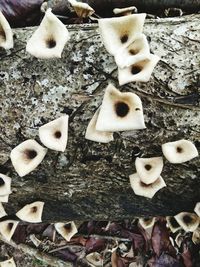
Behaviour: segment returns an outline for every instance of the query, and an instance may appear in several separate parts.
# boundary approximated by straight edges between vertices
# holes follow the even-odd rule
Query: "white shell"
[[[162,177],[159,177],[153,184],[147,185],[142,184],[139,176],[136,172],[135,174],[130,175],[130,180],[131,186],[135,194],[138,195],[143,196],[149,198],[153,198],[153,197],[158,191],[164,187],[166,187],[166,185]]]
[[[56,230],[65,240],[70,241],[70,240],[72,237],[73,236],[78,232],[77,228],[74,222],[72,221],[68,221],[70,222],[62,223],[55,223],[55,228]],[[64,226],[68,226],[69,224],[70,226],[69,228]]]
[[[14,233],[19,222],[14,220],[8,220],[0,222],[0,232],[5,239],[9,241],[10,241]]]
[[[0,47],[3,47],[5,49],[9,49],[13,48],[13,34],[10,26],[8,22],[0,10]]]
[[[125,16],[120,17],[110,18],[99,19],[98,21],[101,37],[106,49],[111,55],[115,55],[118,51],[120,48],[124,47],[133,42],[133,41],[135,37],[138,33],[142,33],[146,14],[142,13],[140,14],[136,14]]]
[[[71,4],[75,11],[78,16],[78,17],[85,18],[90,16],[95,13],[95,10],[90,6],[86,3],[79,2],[74,0],[69,0],[67,1]]]
[[[35,141],[35,140],[30,139],[23,142],[16,147],[11,151],[10,157],[13,165],[15,169],[19,176],[21,176],[21,177],[26,175],[32,171],[41,163],[47,152],[47,149],[44,148]],[[30,153],[35,154],[29,156]]]
[[[189,232],[194,232],[197,228],[199,225],[199,221],[200,223],[199,217],[195,214],[187,212],[182,212],[178,214],[175,217],[175,218],[179,224],[184,230],[184,231]],[[187,217],[191,219],[191,221],[187,222],[183,219]]]
[[[169,227],[172,232],[173,233],[174,233],[180,229],[181,229],[181,227],[177,221],[176,221],[175,217],[172,216],[167,216],[166,218],[168,228]],[[176,227],[172,224],[171,220],[174,220],[177,225]]]
[[[146,217],[146,221],[145,218],[139,218],[139,222],[141,226],[145,229],[147,229],[153,227],[155,222],[155,217],[151,217],[153,218],[148,218],[148,221]]]
[[[0,202],[7,203],[9,198],[9,195],[3,195],[5,196],[0,196]]]
[[[148,54],[150,55],[147,55],[146,59],[142,60],[143,61],[138,61],[134,64],[124,68],[118,68],[118,76],[119,84],[122,85],[132,82],[148,82],[154,69],[154,68],[160,59],[157,55],[152,54]]]
[[[39,136],[41,141],[44,145],[50,149],[64,152],[66,148],[67,144],[68,136],[68,122],[69,116],[67,115],[65,115],[48,123],[44,125],[39,128]],[[55,135],[58,134],[58,136]]]
[[[198,152],[195,146],[192,142],[187,140],[181,139],[182,140],[171,142],[169,142],[162,145],[162,150],[164,155],[169,162],[174,163],[183,163],[192,159],[198,156]]]
[[[117,131],[136,130],[145,128],[142,103],[139,97],[135,94],[130,92],[126,93],[122,93],[113,86],[114,85],[109,84],[106,89],[103,100],[100,110],[96,125],[96,130],[101,131],[107,131],[112,132]]]
[[[0,262],[0,267],[16,267],[16,265],[13,258],[7,260],[6,261]]]
[[[2,196],[9,195],[11,192],[11,178],[5,175],[0,173],[0,196]]]
[[[108,132],[100,131],[96,130],[96,124],[100,109],[98,109],[95,113],[88,125],[85,135],[85,138],[92,141],[104,143],[109,143],[107,142],[113,141],[113,134],[112,132]]]
[[[42,214],[43,210],[44,202],[37,201],[37,202],[32,203],[25,206],[20,210],[16,213],[16,215],[20,220],[32,223],[37,223],[42,222]]]
[[[136,158],[135,162],[136,170],[139,176],[141,181],[146,184],[151,184],[156,181],[159,177],[162,171],[163,167],[163,161],[162,157],[154,157],[150,158]]]
[[[98,267],[102,267],[103,265],[103,258],[101,254],[97,252],[93,252],[91,253],[87,255],[86,254],[86,259],[91,266]]]
[[[147,41],[146,36],[143,34],[137,34],[133,42],[127,46],[120,48],[115,55],[115,61],[119,68],[123,68],[128,67],[136,63],[141,61],[150,59],[150,54],[149,45]]]
[[[119,14],[124,15],[128,15],[132,13],[134,12],[132,11],[137,12],[137,8],[134,6],[129,6],[131,7],[119,8],[115,8],[113,9],[113,13],[116,15],[121,15]]]
[[[68,31],[65,26],[51,11],[49,8],[46,12],[44,17],[40,25],[37,30],[33,33],[32,37],[28,40],[26,48],[26,51],[32,55],[38,58],[44,59],[51,58],[61,58],[61,55],[63,50],[66,43],[69,39],[69,35]]]
[[[5,211],[3,206],[1,202],[0,203],[0,218],[1,218],[7,215],[7,213]]]
[[[200,217],[200,202],[198,202],[198,204],[197,202],[194,210],[196,214]]]

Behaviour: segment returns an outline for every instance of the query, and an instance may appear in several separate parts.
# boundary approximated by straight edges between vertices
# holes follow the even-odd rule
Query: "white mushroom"
[[[150,59],[150,51],[148,42],[146,36],[143,34],[137,34],[133,42],[127,46],[120,48],[115,55],[115,61],[119,68],[129,67],[130,66],[137,63],[138,62]]]
[[[200,244],[200,227],[199,227],[193,232],[192,239],[193,243],[197,245]]]
[[[153,157],[151,158],[136,158],[135,162],[136,170],[139,176],[141,181],[146,184],[151,184],[157,180],[161,173],[163,168],[163,161],[162,157]]]
[[[182,212],[178,214],[175,217],[176,220],[179,224],[184,230],[184,231],[189,232],[194,232],[197,228],[199,225],[199,221],[200,223],[199,217],[195,214],[187,212]]]
[[[164,187],[166,187],[166,185],[162,177],[160,176],[154,183],[147,185],[141,182],[139,175],[136,173],[131,175],[130,176],[130,180],[131,186],[135,194],[138,195],[143,196],[149,198],[153,198],[153,197],[158,191]]]
[[[7,213],[5,211],[3,206],[1,202],[0,203],[0,218],[1,218],[7,215]]]
[[[145,229],[147,229],[153,227],[153,226],[155,222],[155,217],[149,218],[150,217],[146,218],[139,218],[139,224]]]
[[[79,2],[75,0],[68,0],[68,1],[72,6],[78,16],[78,17],[85,18],[90,16],[95,13],[95,10],[90,6],[86,3]]]
[[[0,173],[0,196],[2,196],[9,195],[11,192],[11,178],[5,175]]]
[[[179,248],[180,248],[183,241],[184,241],[184,237],[182,233],[180,232],[176,235],[175,242]]]
[[[200,202],[199,202],[197,203],[196,204],[194,211],[200,218]]]
[[[44,125],[39,128],[39,136],[42,143],[47,147],[53,150],[60,151],[64,152],[66,148],[68,137],[68,121],[69,117],[68,115],[64,115],[59,118],[52,121]]]
[[[166,218],[167,222],[167,226],[169,227],[172,232],[173,233],[174,233],[180,229],[181,229],[181,227],[177,221],[176,221],[175,217],[171,216],[167,216]]]
[[[42,215],[44,204],[44,202],[37,201],[37,202],[32,203],[25,206],[20,210],[16,213],[16,216],[21,220],[32,223],[37,223],[42,222]]]
[[[0,10],[0,47],[3,47],[5,49],[9,49],[13,48],[13,34],[10,26],[8,22]]]
[[[10,241],[16,229],[19,222],[14,220],[8,220],[0,222],[0,232],[5,239],[9,241]]]
[[[131,7],[119,8],[115,8],[113,9],[113,13],[116,15],[123,15],[121,16],[131,15],[133,13],[137,13],[137,8],[134,6],[129,6]]]
[[[122,93],[113,86],[114,85],[109,84],[106,89],[96,124],[96,130],[101,131],[107,131],[112,132],[117,131],[136,130],[145,128],[142,103],[139,97],[135,94],[130,92],[126,93]]]
[[[85,138],[92,141],[104,143],[109,143],[107,142],[113,141],[113,134],[112,132],[100,131],[96,130],[96,124],[98,117],[100,109],[98,109],[95,113],[88,125],[85,135]]]
[[[26,51],[30,53],[32,55],[38,58],[46,59],[49,58],[61,58],[61,55],[63,50],[66,43],[69,39],[69,35],[68,31],[65,26],[51,11],[49,8],[46,12],[44,17],[40,25],[37,30],[33,33],[32,37],[28,40],[26,48]]]
[[[118,68],[118,76],[119,84],[122,85],[132,82],[148,82],[154,69],[154,68],[160,59],[157,55],[152,54],[148,54],[150,55],[147,55],[146,59],[142,60],[143,61],[138,61],[132,65],[131,65],[128,67],[122,68]]]
[[[98,267],[102,267],[103,265],[103,258],[100,253],[97,252],[93,252],[91,253],[87,255],[86,254],[86,259],[91,266]]]
[[[5,261],[1,262],[0,263],[0,267],[16,267],[16,266],[15,262],[13,258],[11,258]]]
[[[9,198],[9,195],[3,195],[5,196],[0,196],[0,202],[5,203],[7,203]]]
[[[11,151],[10,157],[13,165],[15,169],[19,176],[21,176],[21,177],[26,175],[32,171],[41,163],[47,152],[47,149],[44,148],[35,141],[35,140],[30,139],[23,142],[16,147]]]
[[[73,236],[78,232],[77,228],[74,222],[72,221],[68,221],[70,222],[62,223],[55,223],[55,228],[56,230],[65,240],[70,241],[70,240],[72,237]]]
[[[198,152],[195,146],[192,142],[187,140],[181,139],[182,140],[171,142],[169,142],[162,145],[162,150],[164,155],[169,162],[174,163],[183,163],[192,159],[198,156]]]
[[[110,18],[99,19],[98,21],[101,37],[106,49],[111,55],[115,55],[118,51],[119,49],[128,45],[133,42],[135,38],[138,33],[142,33],[143,29],[143,27],[146,15],[146,14],[141,13],[143,14],[136,14],[125,16],[120,17]]]

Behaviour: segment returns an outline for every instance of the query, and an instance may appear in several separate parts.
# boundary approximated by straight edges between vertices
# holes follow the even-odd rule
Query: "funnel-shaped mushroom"
[[[193,243],[197,245],[200,244],[200,227],[199,227],[193,232],[192,239]]]
[[[194,210],[196,214],[200,217],[200,203],[199,201],[196,205]]]
[[[13,165],[16,171],[21,177],[26,175],[32,171],[40,164],[47,152],[47,149],[44,148],[35,141],[35,140],[30,139],[23,142],[16,147],[11,151],[10,157]]]
[[[7,213],[5,211],[3,206],[1,202],[0,203],[0,218],[1,218],[7,215]]]
[[[160,58],[157,55],[149,54],[145,60],[139,61],[128,67],[124,68],[118,68],[118,76],[119,84],[122,85],[126,84],[130,82],[148,82],[154,69]]]
[[[181,229],[181,227],[177,221],[176,221],[175,217],[171,216],[167,216],[166,218],[167,222],[167,226],[169,227],[172,232],[173,233],[174,233],[180,229]]]
[[[5,203],[3,202],[7,203],[9,198],[9,195],[3,195],[5,196],[0,196],[0,202],[2,202]]]
[[[166,185],[162,177],[160,176],[154,183],[147,185],[141,182],[139,175],[136,173],[131,175],[130,176],[130,180],[131,186],[133,190],[136,195],[145,196],[143,197],[151,198],[161,189],[166,186]]]
[[[169,162],[174,163],[183,163],[192,159],[198,156],[198,152],[195,146],[192,142],[187,140],[181,139],[182,140],[171,142],[169,142],[162,145],[162,150],[164,155]]]
[[[0,10],[0,47],[4,47],[2,48],[7,49],[13,48],[13,35],[12,31],[8,22]]]
[[[0,196],[2,196],[9,195],[11,192],[11,178],[5,175],[0,173]]]
[[[194,232],[197,228],[199,225],[200,220],[198,216],[195,214],[187,212],[182,212],[178,214],[175,217],[176,220],[183,229],[187,232]]]
[[[103,265],[103,258],[100,253],[96,252],[93,252],[91,253],[87,255],[86,254],[86,259],[91,266],[98,267],[102,267]]]
[[[10,241],[14,233],[19,222],[14,220],[8,220],[0,222],[0,232],[5,239],[9,241]]]
[[[136,158],[135,164],[136,168],[136,170],[139,176],[141,181],[146,184],[151,184],[156,181],[159,177],[162,171],[163,167],[163,161],[162,157],[153,157],[151,158]]]
[[[49,8],[46,12],[44,17],[40,25],[37,30],[33,33],[32,37],[28,40],[26,48],[27,52],[28,52],[32,55],[38,58],[44,59],[47,58],[61,58],[61,55],[64,47],[66,43],[69,39],[69,35],[68,31],[65,26],[51,11]]]
[[[137,13],[137,8],[134,6],[129,6],[131,7],[119,8],[115,8],[113,9],[113,13],[116,15],[123,15],[121,16],[131,15],[133,13]]]
[[[70,221],[66,223],[56,223],[55,226],[56,231],[62,236],[65,240],[70,241],[70,240],[72,237],[73,236],[78,232],[77,229],[77,228],[74,222],[72,221]]]
[[[32,203],[25,206],[20,210],[16,213],[16,215],[20,220],[32,223],[37,223],[42,222],[42,214],[43,210],[44,202],[37,201],[37,202]]]
[[[16,267],[16,265],[13,258],[11,258],[5,261],[1,262],[0,263],[0,267]]]
[[[133,41],[135,37],[138,33],[142,33],[146,14],[135,14],[131,15],[125,16],[120,17],[100,19],[98,20],[101,37],[106,49],[111,55],[115,55],[118,51],[119,49],[128,45],[133,42]]]
[[[68,120],[69,116],[67,115],[65,115],[48,123],[44,125],[39,128],[39,136],[42,143],[47,147],[53,150],[60,151],[64,152],[66,148],[68,137]]]
[[[150,59],[150,54],[149,45],[147,41],[146,36],[143,34],[137,34],[133,42],[127,46],[120,48],[116,54],[115,55],[115,59],[116,63],[120,69],[121,68],[128,67],[135,64],[137,65],[137,62],[145,61]]]
[[[141,226],[145,229],[147,229],[153,227],[153,226],[155,222],[155,218],[153,217],[151,218],[139,218],[139,222]]]
[[[112,132],[108,132],[100,131],[96,130],[96,124],[100,109],[98,109],[95,113],[88,125],[85,135],[85,138],[92,141],[104,143],[109,143],[107,142],[113,141],[113,134]]]
[[[118,131],[133,130],[144,129],[145,127],[142,104],[140,98],[135,94],[130,92],[128,93],[122,93],[113,86],[114,85],[109,84],[106,89],[102,104],[100,110],[96,125],[96,130],[101,131],[107,131],[111,132]]]
[[[86,3],[79,2],[75,0],[68,0],[68,1],[72,6],[74,10],[78,16],[78,17],[85,18],[90,16],[95,13],[95,10]]]

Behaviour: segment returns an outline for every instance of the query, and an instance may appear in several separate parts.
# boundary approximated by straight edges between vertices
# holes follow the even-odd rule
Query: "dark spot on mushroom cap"
[[[134,75],[140,72],[141,71],[141,67],[136,65],[133,65],[131,68],[131,73]]]
[[[139,52],[135,49],[130,49],[129,52],[131,55],[135,55]]]
[[[47,48],[51,48],[50,49],[55,47],[56,46],[56,42],[53,38],[49,38],[51,39],[46,40],[46,44]]]
[[[192,218],[191,216],[187,215],[186,214],[183,218],[184,223],[189,224],[191,223],[193,219]]]
[[[150,222],[151,220],[151,218],[149,217],[143,218],[143,221],[146,222]]]
[[[68,223],[64,225],[64,228],[67,233],[69,233],[70,232],[72,228],[71,223]]]
[[[169,221],[173,228],[175,228],[175,229],[180,227],[178,223],[174,217],[170,217],[169,220]]]
[[[122,117],[124,117],[128,114],[129,110],[129,106],[124,102],[120,102],[122,101],[118,102],[115,104],[115,109],[117,116]]]
[[[6,40],[6,35],[4,31],[1,27],[0,25],[0,35],[1,39]]]
[[[31,208],[31,212],[34,213],[38,212],[37,211],[37,207],[35,206]]]
[[[55,138],[59,139],[59,137],[60,139],[62,135],[60,131],[56,131],[54,134]]]
[[[149,164],[147,164],[144,166],[147,171],[148,171],[153,167]]]
[[[26,150],[25,152],[27,159],[33,159],[37,156],[37,152],[34,150],[29,149],[31,150]]]
[[[176,149],[178,153],[182,153],[183,151],[183,149],[182,148],[178,146]]]
[[[5,183],[5,182],[0,176],[0,187],[4,185]]]
[[[10,232],[13,226],[13,223],[8,223],[7,228]]]
[[[148,185],[144,183],[141,181],[140,180],[140,185],[143,187],[148,187],[152,185],[150,184],[148,184]]]
[[[128,40],[128,36],[129,35],[125,34],[123,36],[122,35],[120,39],[122,43],[126,43]]]
[[[135,108],[135,111],[140,111],[140,108]]]

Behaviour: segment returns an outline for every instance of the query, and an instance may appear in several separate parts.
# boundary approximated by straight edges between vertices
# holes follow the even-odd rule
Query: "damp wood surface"
[[[198,150],[200,149],[200,118],[199,95],[200,75],[199,71],[200,45],[200,27],[199,23],[200,15],[191,15],[186,17],[165,19],[145,20],[144,33],[149,37],[151,51],[162,58],[156,67],[149,82],[145,83],[132,83],[119,87],[117,77],[117,68],[112,56],[107,53],[101,41],[97,25],[78,25],[68,26],[72,38],[66,45],[61,59],[41,60],[34,58],[25,51],[26,42],[36,28],[15,29],[15,45],[13,50],[9,51],[0,50],[1,63],[0,68],[0,107],[1,111],[0,122],[0,173],[4,173],[12,177],[12,193],[5,207],[9,214],[15,213],[26,204],[39,200],[45,202],[43,220],[53,222],[72,219],[77,220],[114,220],[139,216],[173,215],[182,211],[192,211],[195,205],[200,199],[199,157],[183,164],[171,164],[165,160],[165,164],[162,174],[167,186],[158,192],[152,199],[136,196],[130,186],[129,175],[135,172],[135,160],[137,156],[143,157],[162,156],[161,144],[185,138],[194,142]],[[133,92],[140,95],[143,105],[146,129],[137,131],[128,131],[114,134],[114,141],[107,144],[101,144],[86,140],[84,136],[88,123],[101,103],[107,83],[112,83],[123,92]],[[38,127],[64,114],[69,114],[69,138],[66,151],[62,153],[49,150],[45,158],[35,171],[24,177],[19,177],[12,166],[9,156],[11,149],[26,139],[32,138],[39,141],[38,132]]]

